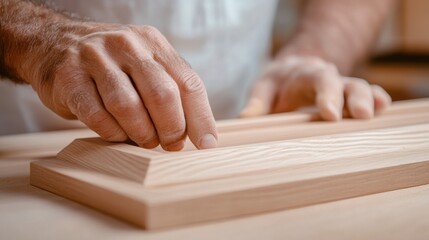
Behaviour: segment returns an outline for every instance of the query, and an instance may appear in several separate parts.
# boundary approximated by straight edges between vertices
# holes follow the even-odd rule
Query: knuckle
[[[111,33],[105,37],[105,43],[107,48],[121,49],[125,51],[130,51],[132,47],[131,48],[133,40],[134,42],[135,35],[133,31],[127,28],[125,29],[119,30],[115,32]]]
[[[141,33],[146,36],[149,37],[159,37],[161,35],[160,31],[156,28],[152,26],[148,25],[144,25],[140,27],[139,28]]]
[[[146,145],[152,143],[158,142],[158,138],[157,134],[153,131],[147,130],[148,131],[143,131],[143,133],[138,135],[130,136],[132,140],[140,145]]]
[[[78,116],[79,119],[85,123],[90,126],[97,126],[106,119],[109,117],[104,110],[100,106],[95,104],[91,104],[91,96],[86,92],[79,91],[75,91],[70,94],[68,99],[67,104],[71,109],[74,114]]]
[[[167,40],[164,36],[159,30],[154,27],[148,25],[144,25],[144,26],[139,27],[139,31],[142,37],[147,40],[146,42],[148,47],[158,52],[158,54],[165,52],[171,52],[172,50],[170,45]]]
[[[155,63],[152,59],[149,59],[139,58],[135,65],[135,70],[136,70],[142,73],[152,73],[155,71],[165,71],[160,65]]]
[[[120,75],[117,71],[113,70],[110,68],[104,65],[102,69],[98,69],[99,72],[100,70],[100,76],[103,78],[104,82],[113,84],[114,83],[120,80]]]
[[[350,81],[349,85],[350,84],[352,88],[368,87],[370,86],[368,82],[366,80],[358,78],[354,78]]]
[[[184,94],[189,94],[200,93],[205,90],[204,84],[203,82],[195,72],[187,70],[182,74],[181,79],[182,79],[181,90]]]
[[[87,116],[86,117],[86,121],[89,125],[93,126],[97,126],[102,125],[104,121],[106,121],[109,116],[101,109],[89,109],[89,112]]]
[[[99,59],[100,59],[100,54],[102,51],[101,46],[98,44],[92,41],[85,41],[81,43],[79,49],[79,56],[83,63],[93,63],[94,60]]]
[[[86,40],[88,41],[83,41],[81,42],[79,48],[81,56],[82,55],[92,55],[98,52],[98,48],[97,44],[92,41],[90,41]]]
[[[109,116],[103,109],[99,108],[93,108],[95,107],[88,109],[84,110],[87,112],[88,112],[86,116],[83,116],[84,119],[88,126],[93,127],[97,127],[102,126],[105,121],[109,118]]]
[[[85,103],[89,101],[89,98],[85,92],[82,92],[76,91],[71,93],[68,99],[68,105],[75,108],[76,110],[76,114],[80,115],[80,113],[84,113],[89,111],[86,111],[87,106]]]
[[[139,99],[135,97],[122,98],[118,97],[112,97],[112,98],[106,101],[106,107],[108,111],[115,115],[117,114],[128,115],[132,114],[136,111],[138,110],[140,103],[141,105],[140,99]]]
[[[159,83],[155,85],[150,89],[150,96],[149,96],[151,100],[155,105],[159,105],[171,103],[177,99],[178,93],[176,87],[172,84]]]

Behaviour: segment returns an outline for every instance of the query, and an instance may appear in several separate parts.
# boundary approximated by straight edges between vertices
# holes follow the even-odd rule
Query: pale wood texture
[[[279,116],[259,122],[255,119],[246,122],[253,130],[246,130],[238,124],[224,125],[221,135],[238,133],[262,143],[246,145],[240,139],[232,141],[233,146],[209,150],[168,153],[142,149],[129,145],[104,143],[97,139],[77,140],[58,155],[63,159],[31,163],[31,183],[36,186],[104,211],[117,217],[149,229],[162,228],[264,212],[298,207],[421,185],[429,183],[429,110],[427,101],[399,103],[384,115],[370,121],[349,120],[336,123],[318,122],[307,122],[314,120],[313,115],[300,115],[291,120],[284,119],[290,126],[282,126]],[[275,127],[266,126],[263,121],[270,121]],[[283,136],[296,139],[278,141]],[[303,138],[309,136],[311,131],[315,137]],[[274,138],[265,138],[271,134]]]
[[[299,141],[292,141],[277,143],[268,142],[315,136],[408,125],[429,122],[429,101],[416,101],[396,103],[382,115],[369,121],[362,120],[348,119],[338,122],[314,121],[319,118],[315,114],[307,113],[294,113],[278,114],[259,118],[238,120],[230,120],[218,123],[220,129],[219,142],[220,148],[212,150],[198,151],[191,151],[193,146],[187,148],[188,152],[163,154],[152,150],[147,150],[121,143],[106,143],[99,139],[84,139],[75,141],[58,154],[58,158],[101,171],[142,183],[146,186],[153,186],[173,184],[218,178],[274,169],[292,164],[305,163],[310,158],[314,161],[320,161],[320,156],[328,154],[331,158],[343,156],[343,152],[336,156],[335,149],[347,149],[354,154],[363,154],[359,150],[363,147],[355,144],[356,139],[365,139],[367,146],[373,146],[371,153],[391,151],[392,147],[379,146],[379,134],[390,134],[390,138],[400,141],[403,135],[391,131],[376,131],[358,135],[353,138],[349,138],[345,135],[338,136],[334,139],[328,137],[310,141],[310,143]],[[406,129],[415,133],[415,139],[405,139],[402,143],[411,145],[429,139],[429,132],[419,133],[419,127]],[[243,147],[238,146],[251,143],[261,143]],[[288,161],[284,161],[286,152]],[[349,157],[357,157],[360,155],[352,155]],[[307,150],[303,156],[303,149]]]
[[[286,239],[297,240],[309,240],[378,239],[401,240],[405,239],[422,240],[429,240],[429,185],[376,194],[293,209],[279,211],[231,219],[157,231],[149,231],[143,230],[74,202],[34,187],[30,186],[27,179],[19,184],[7,185],[0,185],[0,239],[31,239],[56,240],[60,238],[65,240],[78,239],[117,239],[132,240],[136,239],[159,240],[205,239],[209,240],[228,239],[236,239],[257,240],[261,239],[280,240]],[[20,160],[13,169],[11,165],[17,161],[0,158],[0,179],[6,175],[11,176],[9,169],[20,174],[15,174],[15,178],[28,177],[28,169],[20,163],[30,159]],[[6,162],[8,166],[7,171],[3,167]]]
[[[0,158],[8,158],[43,157],[51,157],[56,155],[59,151],[76,138],[82,138],[95,137],[98,135],[89,129],[77,129],[75,130],[69,130],[50,132],[36,133],[5,136],[0,137]]]
[[[429,183],[429,141],[417,143],[415,147],[405,146],[402,150],[389,153],[363,155],[349,159],[345,158],[350,151],[346,151],[344,157],[329,159],[329,154],[325,154],[326,161],[293,165],[275,170],[247,175],[219,179],[200,183],[196,182],[159,188],[144,188],[139,184],[103,174],[59,161],[46,161],[31,165],[31,180],[32,184],[74,200],[78,201],[144,227],[152,229],[226,218],[241,215],[304,206],[318,203],[425,184]],[[380,144],[374,147],[383,147],[391,136],[386,134],[386,138],[380,137]],[[361,138],[361,151],[365,151],[365,138]],[[429,131],[429,125],[425,125],[420,131]],[[413,134],[409,134],[403,138],[413,138]],[[394,140],[394,144],[402,145],[400,141]]]
[[[0,137],[0,143],[8,143],[14,154],[7,157],[0,156],[0,239],[41,239],[45,240],[56,239],[144,239],[153,240],[174,239],[178,240],[185,239],[251,239],[319,239],[323,240],[362,239],[381,239],[400,240],[404,239],[423,240],[429,239],[429,185],[398,190],[298,208],[230,219],[156,231],[146,231],[74,202],[29,185],[29,162],[38,159],[44,159],[46,155],[45,149],[60,149],[72,140],[60,131],[46,134],[41,134],[35,139],[33,134],[19,136],[22,141],[13,143],[6,141],[12,137]],[[52,146],[43,144],[44,148],[38,149],[36,143],[51,142]],[[58,146],[57,141],[65,142],[63,146]],[[0,149],[4,150],[4,145],[0,144]],[[21,155],[20,149],[26,153]]]

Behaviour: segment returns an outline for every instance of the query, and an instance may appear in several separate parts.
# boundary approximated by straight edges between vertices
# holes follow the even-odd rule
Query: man
[[[341,74],[349,74],[355,64],[366,56],[391,5],[394,0],[317,0],[307,1],[292,39],[268,65],[262,72],[260,68],[267,59],[271,29],[277,0],[137,0],[133,1],[93,0],[56,0],[56,6],[99,20],[97,22],[80,20],[74,16],[56,11],[42,4],[17,0],[0,0],[0,74],[16,82],[30,84],[45,105],[59,116],[68,119],[78,119],[105,139],[111,141],[123,141],[129,138],[144,148],[152,148],[160,144],[164,149],[173,151],[182,149],[186,135],[200,149],[216,147],[217,141],[216,127],[209,100],[217,118],[236,117],[242,109],[246,93],[253,80],[260,77],[253,85],[248,103],[240,114],[243,118],[276,112],[291,111],[303,106],[315,104],[325,120],[341,120],[343,108],[347,108],[353,118],[371,118],[373,114],[389,105],[391,99],[384,90],[377,86],[371,86],[364,80],[345,77]],[[2,118],[16,119],[18,115],[24,119],[31,119],[30,124],[48,118],[23,111],[16,113],[16,109],[26,108],[17,97],[19,89],[8,84],[3,90],[16,98],[2,105],[15,115],[2,112]]]

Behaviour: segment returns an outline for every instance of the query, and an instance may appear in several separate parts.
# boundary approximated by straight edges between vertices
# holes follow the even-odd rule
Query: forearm
[[[358,1],[354,0],[307,0],[301,13],[297,29],[288,43],[278,54],[277,59],[289,55],[317,56],[336,65],[342,74],[349,74],[352,70],[356,63],[364,59],[368,54],[389,12],[396,1],[394,0],[362,0]]]
[[[41,4],[36,4],[30,1],[8,0],[0,0],[0,48],[0,74],[14,81],[30,83],[35,79],[46,79],[51,76],[53,69],[47,65],[55,65],[54,60],[58,61],[58,56],[52,56],[53,54],[58,55],[62,54],[67,47],[72,43],[72,39],[77,37],[74,33],[82,31],[81,25],[76,24],[77,21],[66,16]]]

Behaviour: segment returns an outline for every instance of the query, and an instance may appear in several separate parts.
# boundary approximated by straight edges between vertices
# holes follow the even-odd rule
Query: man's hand
[[[18,82],[26,82],[32,85],[45,105],[64,118],[73,119],[78,118],[103,138],[110,141],[123,141],[130,139],[143,147],[152,148],[160,144],[164,149],[173,151],[182,149],[187,135],[198,149],[215,147],[217,143],[217,134],[214,118],[210,108],[204,84],[199,77],[184,60],[180,57],[162,34],[156,29],[150,26],[138,26],[85,22],[66,16],[47,7],[30,1],[0,0],[0,73]]]
[[[295,56],[289,56],[280,60],[276,60],[268,66],[261,79],[254,85],[249,102],[241,114],[241,117],[249,117],[272,113],[292,111],[305,106],[312,105],[316,105],[323,119],[334,121],[338,120],[342,118],[343,108],[347,109],[351,116],[355,118],[366,119],[373,117],[374,113],[382,110],[390,105],[391,99],[389,95],[380,87],[376,85],[369,85],[365,80],[361,79],[341,76],[338,72],[337,68],[332,64],[315,57]]]
[[[187,135],[198,148],[208,148],[216,146],[216,133],[215,122],[208,101],[204,85],[200,78],[176,52],[159,31],[149,26],[124,26],[100,24],[93,24],[91,32],[75,39],[61,59],[55,60],[60,64],[53,66],[55,70],[52,78],[48,81],[41,79],[34,79],[32,84],[45,104],[61,116],[71,119],[76,117],[106,140],[113,141],[125,141],[128,137],[140,146],[147,148],[154,148],[160,143],[164,149],[172,151],[182,149]]]

